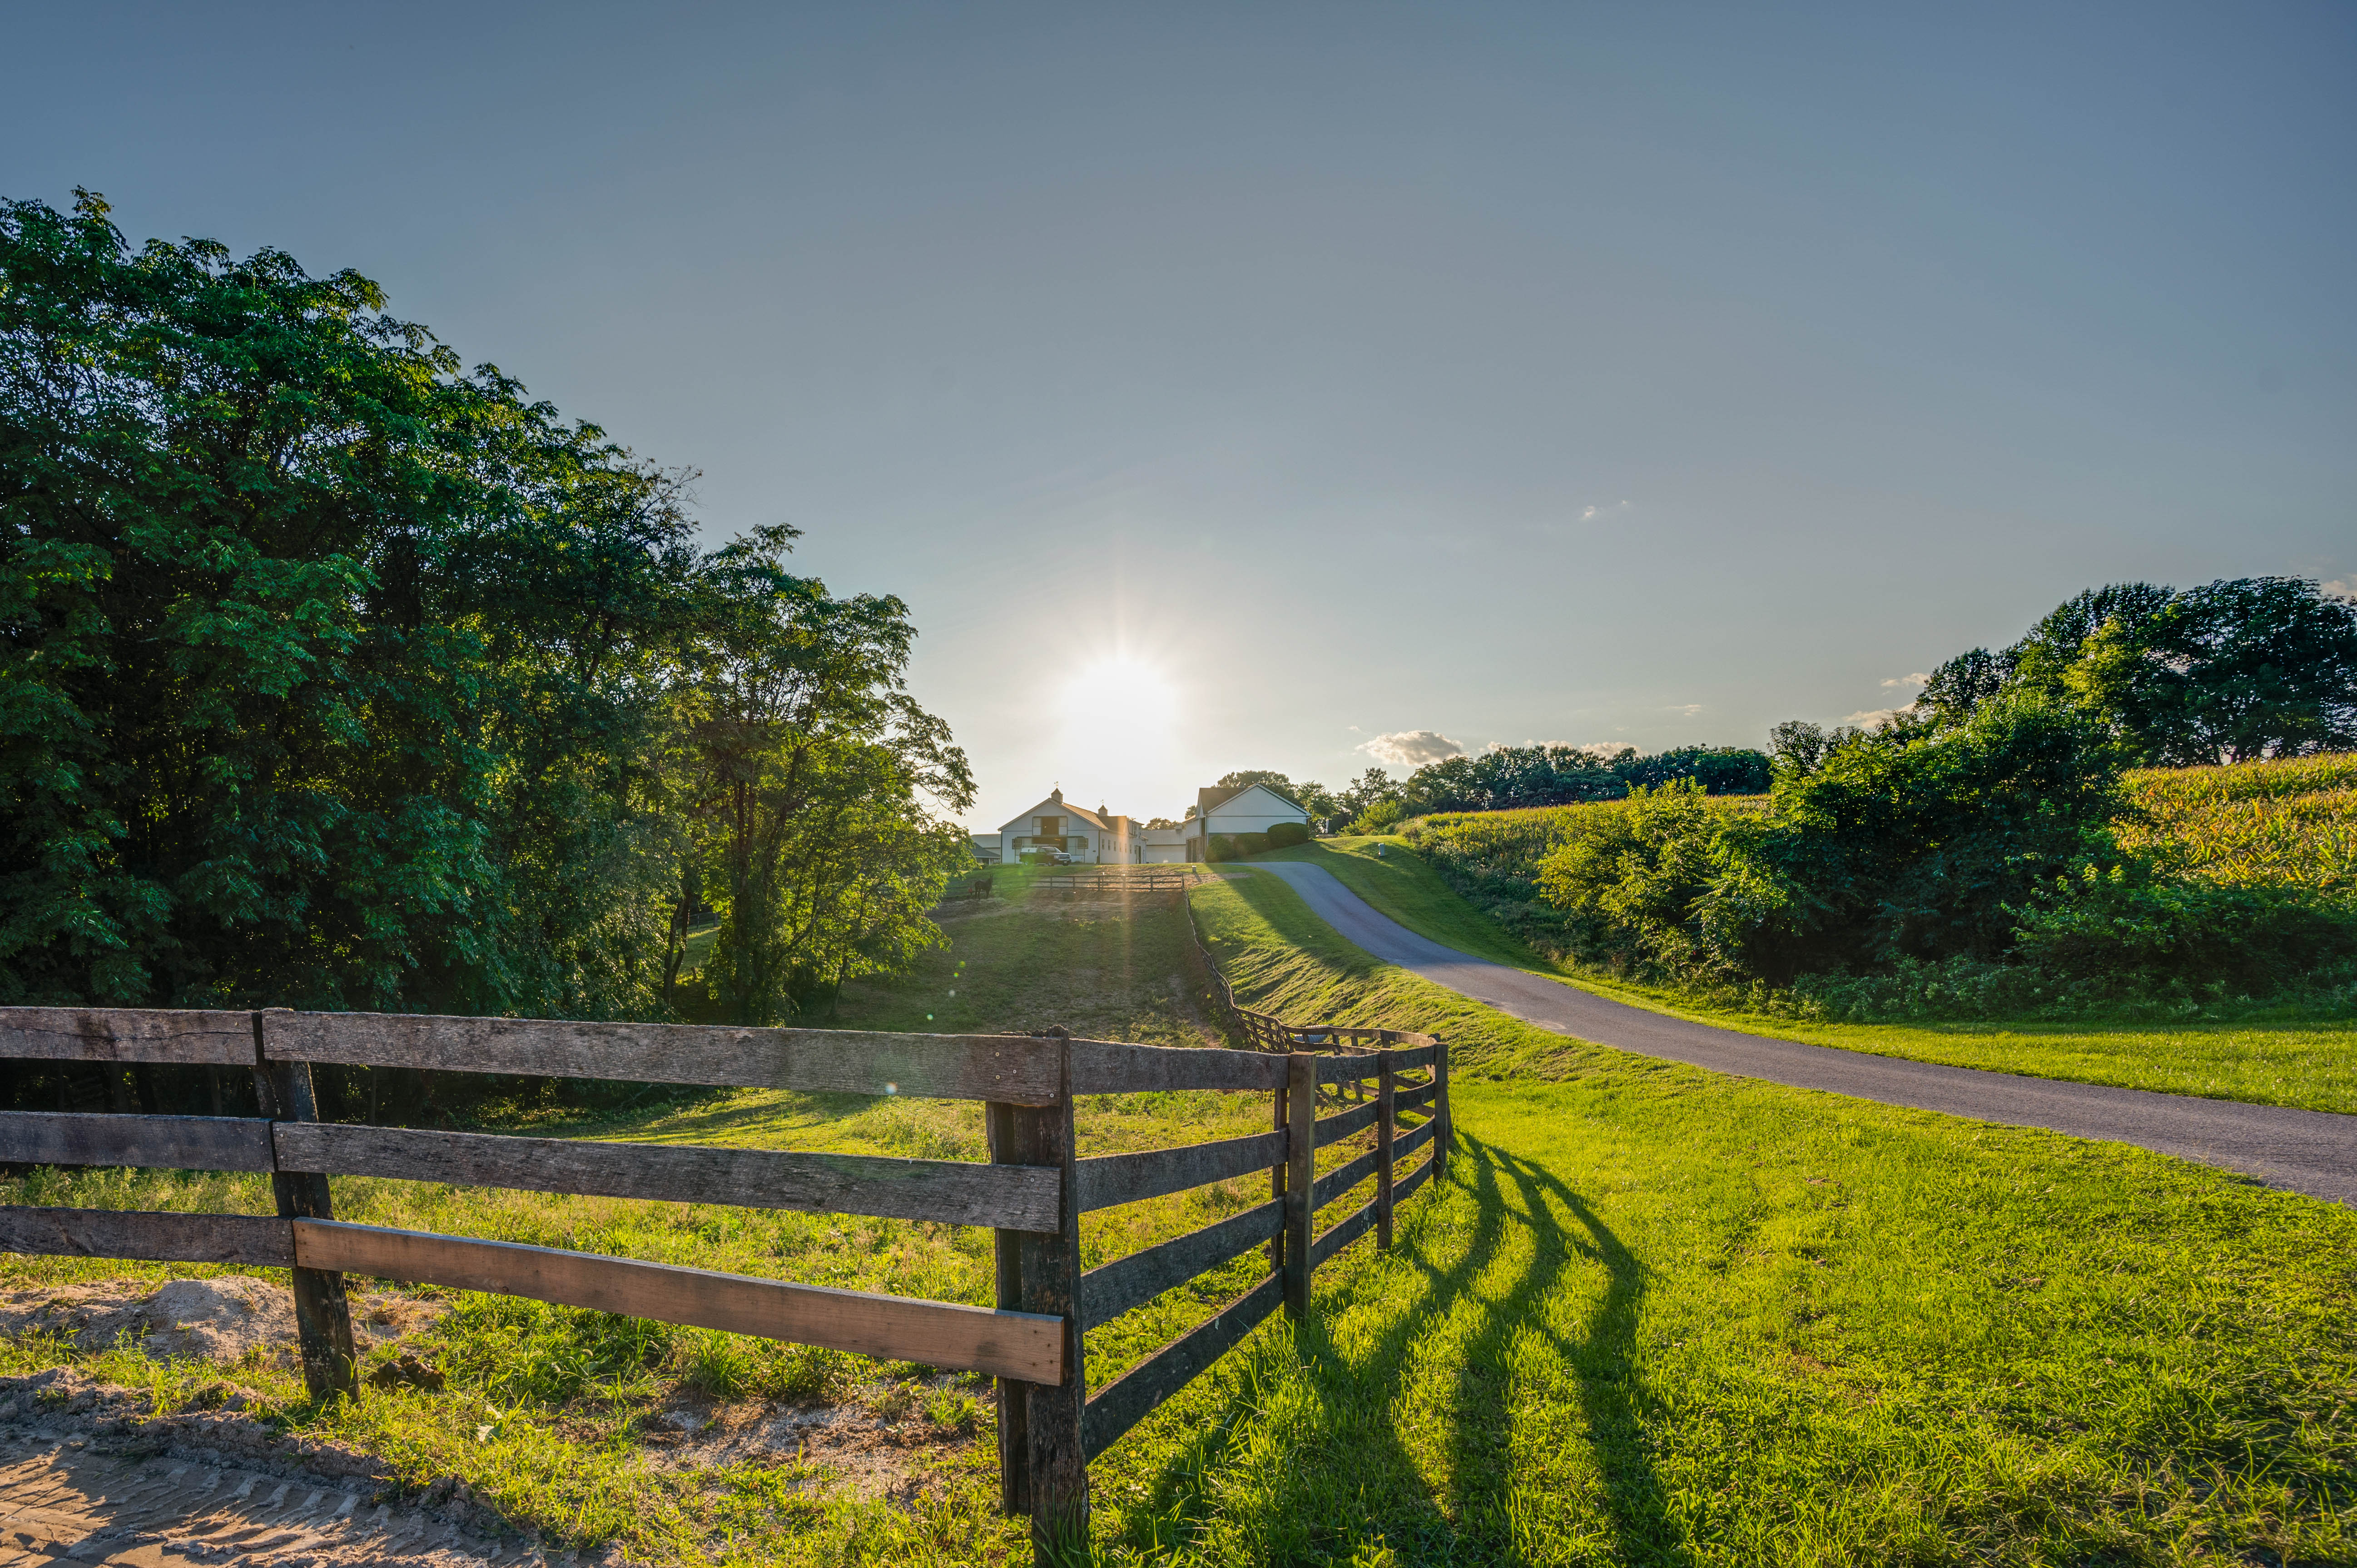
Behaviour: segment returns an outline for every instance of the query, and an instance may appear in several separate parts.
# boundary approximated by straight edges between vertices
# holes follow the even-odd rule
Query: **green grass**
[[[1523,944],[1460,896],[1402,839],[1337,838],[1258,856],[1322,865],[1369,904],[1412,930],[1482,958],[1559,980],[1622,1002],[1747,1033],[1886,1056],[2061,1079],[2343,1112],[2357,1112],[2357,1025],[2329,1022],[2195,1022],[2168,1025],[2011,1024],[1894,1025],[1822,1022],[1704,1004],[1674,989],[1609,979],[1550,960]]]
[[[1322,1016],[1450,1031],[1465,1146],[1437,1199],[1410,1206],[1399,1250],[1323,1275],[1311,1326],[1265,1331],[1097,1466],[1111,1555],[1160,1563],[2343,1563],[2357,1554],[2357,1339],[2345,1307],[2357,1276],[2357,1215],[2140,1151],[1814,1095],[1569,1044],[1380,964],[1337,939],[1283,886],[1259,879],[1197,893],[1196,908],[1248,1002],[1311,1002]]]
[[[1442,1031],[1451,1042],[1462,1143],[1447,1182],[1407,1204],[1393,1253],[1357,1245],[1320,1273],[1309,1322],[1274,1320],[1093,1465],[1098,1560],[1139,1564],[2322,1563],[2357,1560],[2357,1215],[2143,1152],[1784,1090],[1563,1040],[1368,958],[1272,878],[1246,877],[1192,895],[1208,936],[1247,1004],[1307,1016]],[[997,1519],[987,1412],[966,1444],[933,1447],[936,1488],[907,1508],[829,1496],[804,1465],[669,1469],[651,1459],[640,1425],[663,1395],[691,1383],[718,1397],[847,1399],[945,1429],[974,1419],[979,1389],[932,1391],[905,1367],[455,1292],[452,1311],[419,1347],[451,1375],[443,1393],[371,1390],[349,1405],[312,1408],[285,1366],[235,1369],[284,1428],[380,1454],[410,1489],[447,1475],[552,1542],[621,1541],[635,1561],[933,1565],[1021,1561],[1020,1527]],[[974,1302],[988,1296],[988,1239],[955,1227],[337,1179],[341,1215]],[[972,1106],[743,1092],[640,1104],[626,1117],[537,1112],[537,1131],[971,1158],[981,1145]],[[1164,1017],[1144,954],[1173,951],[1175,908],[1138,913],[1130,928],[1045,908],[952,926],[951,962],[1041,952],[1139,977],[1125,991],[1143,1028]],[[99,1171],[0,1184],[0,1201],[264,1211],[267,1189],[254,1177]],[[1085,1153],[1194,1141],[1264,1125],[1259,1096],[1160,1095],[1094,1099],[1081,1112]],[[1096,1386],[1243,1288],[1255,1266],[1246,1259],[1089,1337],[1089,1377]],[[1088,1217],[1082,1242],[1093,1264],[1258,1199],[1251,1182]],[[170,1404],[199,1401],[214,1372],[35,1339],[0,1345],[0,1371],[72,1361]],[[58,1259],[5,1258],[6,1283],[213,1272]],[[945,989],[938,973],[869,1004],[894,1019]],[[1082,925],[1019,938],[998,924]]]

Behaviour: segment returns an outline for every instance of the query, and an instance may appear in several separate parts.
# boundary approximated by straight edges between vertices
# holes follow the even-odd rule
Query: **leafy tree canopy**
[[[2328,593],[2310,578],[2261,577],[2220,581],[2183,591],[2147,584],[2115,585],[2082,593],[2043,618],[2019,642],[1998,653],[1975,649],[1940,666],[1919,698],[1917,715],[1936,726],[1954,725],[2001,693],[2031,691],[2072,704],[2111,730],[2141,763],[2162,766],[2193,766],[2357,747],[2357,601]]]
[[[595,1015],[662,1013],[686,913],[718,895],[740,1011],[782,1006],[779,965],[834,965],[919,940],[941,836],[920,795],[956,810],[968,791],[963,758],[899,687],[909,629],[897,600],[839,600],[780,569],[778,533],[708,555],[693,546],[684,484],[555,411],[490,366],[469,371],[424,328],[385,315],[382,291],[355,272],[317,279],[276,250],[239,260],[207,240],[131,248],[87,193],[69,216],[38,202],[0,203],[0,997],[17,1002],[314,1006]],[[815,801],[839,835],[833,860],[770,841],[748,850],[737,825]]]

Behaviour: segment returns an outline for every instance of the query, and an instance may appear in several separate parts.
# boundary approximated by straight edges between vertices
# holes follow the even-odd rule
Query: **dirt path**
[[[1708,1026],[1613,1001],[1566,983],[1464,954],[1410,930],[1373,909],[1320,865],[1256,862],[1254,869],[1282,878],[1342,936],[1370,953],[1550,1031],[1620,1049],[1789,1085],[1992,1122],[2041,1127],[2081,1137],[2125,1143],[2250,1175],[2268,1185],[2357,1206],[2357,1116],[2174,1095],[1931,1064],[1781,1040]]]
[[[33,1377],[0,1380],[0,1568],[65,1562],[166,1568],[235,1563],[282,1568],[382,1564],[408,1568],[472,1568],[478,1564],[547,1565],[552,1561],[533,1541],[498,1539],[473,1528],[475,1509],[461,1488],[437,1486],[414,1503],[380,1502],[392,1493],[380,1466],[345,1450],[288,1442],[231,1409],[147,1420],[144,1397],[93,1382],[69,1369],[55,1369]]]

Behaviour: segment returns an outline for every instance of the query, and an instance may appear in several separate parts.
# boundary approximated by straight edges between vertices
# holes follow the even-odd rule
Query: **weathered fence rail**
[[[0,1251],[290,1268],[306,1385],[321,1399],[357,1386],[345,1274],[509,1294],[989,1374],[998,1380],[1003,1503],[1031,1517],[1040,1551],[1086,1522],[1087,1464],[1277,1308],[1306,1314],[1314,1268],[1370,1230],[1388,1248],[1396,1205],[1441,1169],[1448,1148],[1447,1047],[1426,1036],[1319,1026],[1278,1052],[1156,1047],[1047,1036],[943,1036],[382,1015],[0,1008],[0,1058],[242,1068],[253,1074],[261,1117],[0,1111],[0,1163],[145,1166],[266,1173],[273,1178],[276,1217],[0,1206]],[[822,1287],[554,1249],[338,1222],[329,1183],[333,1176],[366,1176],[515,1189],[942,1220],[989,1227],[996,1232],[996,1286],[992,1307]],[[612,1143],[323,1122],[316,1117],[313,1063],[975,1100],[985,1103],[989,1163]],[[1073,1123],[1078,1096],[1168,1090],[1268,1093],[1271,1131],[1191,1146],[1082,1158]],[[1268,1271],[1235,1301],[1095,1394],[1084,1388],[1083,1334],[1259,1247]],[[1092,1271],[1079,1270],[1081,1214],[1263,1172],[1270,1173],[1269,1201]],[[1318,1090],[1371,1082],[1374,1100],[1320,1119]],[[1373,1177],[1375,1197],[1319,1234],[1316,1217]],[[1365,1149],[1320,1176],[1318,1149],[1364,1136]],[[1395,1166],[1429,1144],[1430,1154],[1404,1179]]]

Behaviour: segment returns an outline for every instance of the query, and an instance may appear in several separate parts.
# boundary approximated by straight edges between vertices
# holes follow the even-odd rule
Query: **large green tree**
[[[822,584],[784,569],[794,530],[775,526],[720,553],[715,564],[716,626],[685,700],[682,757],[695,811],[696,879],[723,900],[726,915],[708,970],[718,1002],[732,1020],[755,1023],[800,1009],[858,974],[896,967],[939,933],[925,918],[953,870],[972,860],[964,832],[928,806],[960,813],[974,796],[966,759],[942,723],[909,695],[904,677],[915,633],[901,600],[877,596],[833,598]]]
[[[2028,692],[2071,703],[2110,729],[2140,761],[2158,766],[2190,766],[2357,747],[2357,604],[2301,577],[2222,580],[2185,591],[2136,582],[2088,590],[2057,607],[2012,647],[1996,653],[1975,649],[1938,667],[1919,700],[1918,713],[1936,725],[1954,725],[2000,693]]]
[[[681,485],[485,367],[470,372],[424,328],[389,317],[377,285],[350,271],[318,279],[275,250],[239,260],[210,241],[129,246],[88,194],[66,215],[38,202],[0,203],[0,999],[18,1002],[315,1006],[578,1015],[657,1015],[665,1006],[664,934],[709,840],[711,737],[735,691],[802,659],[796,680],[853,682],[868,698],[812,703],[827,757],[853,759],[920,728],[937,764],[931,773],[843,763],[876,791],[835,811],[837,861],[800,860],[729,907],[839,906],[849,895],[794,884],[803,875],[859,889],[859,910],[797,938],[795,961],[825,962],[922,938],[922,915],[907,913],[935,864],[933,819],[909,792],[939,781],[957,799],[963,762],[904,698],[872,701],[874,661],[906,656],[906,618],[891,601],[834,602],[780,574],[762,542],[708,557],[693,547]],[[863,637],[885,651],[834,658]]]

